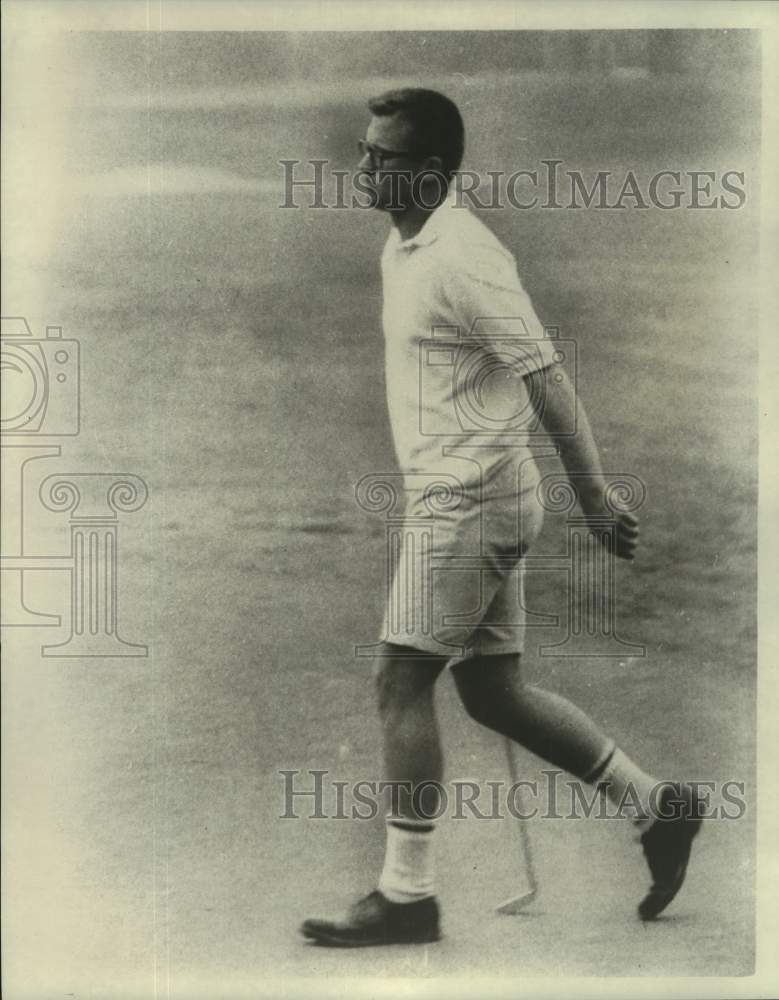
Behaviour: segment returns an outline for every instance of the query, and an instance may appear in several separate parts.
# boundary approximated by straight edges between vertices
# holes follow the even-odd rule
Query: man
[[[465,708],[473,718],[576,777],[594,784],[618,804],[633,796],[639,805],[635,819],[653,882],[638,909],[642,919],[652,919],[665,909],[682,885],[693,839],[700,826],[699,803],[689,786],[667,784],[657,800],[657,781],[617,748],[586,714],[562,697],[524,683],[519,670],[523,644],[521,558],[540,530],[543,513],[535,497],[539,476],[528,446],[504,435],[505,413],[532,412],[555,442],[566,471],[574,479],[585,516],[596,522],[606,513],[616,520],[613,542],[617,556],[632,561],[639,536],[634,515],[609,512],[599,458],[587,418],[569,379],[555,366],[555,343],[547,339],[519,280],[513,258],[486,226],[447,193],[464,151],[464,129],[458,109],[447,97],[429,90],[407,89],[387,93],[368,103],[373,116],[363,141],[360,168],[369,180],[375,205],[388,213],[393,224],[382,258],[388,404],[394,439],[408,497],[407,514],[430,517],[429,483],[455,483],[456,501],[440,505],[433,526],[433,553],[445,569],[432,575],[432,628],[423,585],[387,609],[377,675],[386,780],[426,794],[401,797],[388,817],[386,859],[376,890],[357,903],[343,920],[306,919],[301,929],[305,937],[324,945],[343,946],[432,942],[441,936],[432,865],[436,787],[442,776],[442,758],[433,703],[434,682],[449,663]],[[442,327],[468,333],[477,319],[482,333],[468,349],[477,353],[468,375],[458,375],[457,350],[442,341],[443,357],[420,369],[420,347]],[[424,575],[423,554],[407,540],[393,569],[396,581]],[[506,371],[506,345],[516,341],[517,322],[526,336],[518,377]],[[457,559],[477,553],[479,570],[457,569]],[[575,417],[576,435],[565,434]]]

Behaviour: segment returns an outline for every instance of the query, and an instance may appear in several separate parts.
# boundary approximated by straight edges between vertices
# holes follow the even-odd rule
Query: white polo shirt
[[[470,491],[482,484],[485,496],[511,496],[517,492],[517,469],[522,461],[522,482],[529,487],[537,475],[528,444],[528,433],[540,430],[523,375],[553,363],[554,343],[544,336],[543,328],[520,281],[513,256],[465,204],[457,205],[452,191],[444,203],[431,213],[416,237],[403,241],[394,225],[382,253],[383,309],[388,405],[397,458],[404,474],[455,475]]]

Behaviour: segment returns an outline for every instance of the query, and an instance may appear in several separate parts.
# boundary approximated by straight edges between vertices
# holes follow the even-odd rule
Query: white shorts
[[[412,499],[389,539],[388,597],[383,624],[383,641],[460,661],[480,654],[519,653],[524,649],[526,618],[524,604],[522,557],[541,531],[543,511],[536,498],[534,488],[523,492],[520,498],[503,498],[478,501],[466,495],[455,510],[432,514],[421,498]]]

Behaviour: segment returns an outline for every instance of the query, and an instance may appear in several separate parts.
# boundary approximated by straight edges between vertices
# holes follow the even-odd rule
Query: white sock
[[[388,820],[386,826],[387,835],[385,861],[378,887],[385,897],[396,903],[411,903],[434,895],[433,864],[433,824],[426,821]]]
[[[634,811],[633,823],[640,833],[645,832],[656,819],[651,810],[652,791],[658,784],[658,780],[647,773],[616,747],[597,778],[597,787],[605,793],[612,803],[622,807],[627,815]]]

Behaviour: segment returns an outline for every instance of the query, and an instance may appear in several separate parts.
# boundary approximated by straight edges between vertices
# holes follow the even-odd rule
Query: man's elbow
[[[567,436],[575,431],[576,396],[569,378],[563,369],[556,366],[548,366],[542,369],[534,371],[524,377],[533,408],[540,424],[551,437]]]

